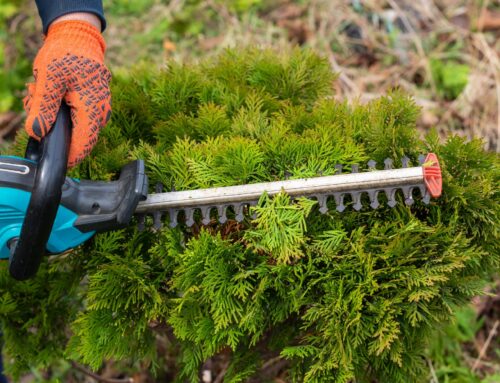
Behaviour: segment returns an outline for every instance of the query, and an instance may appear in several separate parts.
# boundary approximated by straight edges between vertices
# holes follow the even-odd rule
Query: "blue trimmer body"
[[[22,227],[31,196],[31,190],[33,182],[33,173],[36,169],[36,163],[22,158],[0,156],[0,258],[8,259],[10,255],[10,245],[13,240],[20,237]],[[94,235],[95,231],[80,231],[77,227],[78,213],[60,204],[46,247],[47,251],[51,253],[61,253],[67,250],[78,246]]]
[[[49,133],[40,143],[31,139],[26,150],[26,158],[7,156],[0,156],[0,259],[9,259],[9,273],[20,281],[31,277],[35,274],[44,255],[64,252],[85,242],[97,232],[117,229],[128,225],[140,200],[146,199],[148,186],[143,160],[136,160],[124,166],[118,179],[110,182],[78,180],[66,177],[66,167],[71,131],[71,124],[68,107],[63,103],[53,127]]]

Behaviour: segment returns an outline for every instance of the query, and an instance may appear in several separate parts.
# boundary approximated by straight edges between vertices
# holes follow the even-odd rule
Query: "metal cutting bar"
[[[135,213],[150,213],[158,211],[166,211],[170,209],[180,209],[204,206],[213,206],[223,204],[228,205],[241,202],[258,200],[263,193],[274,195],[282,191],[293,197],[306,196],[325,193],[366,191],[372,189],[396,188],[412,185],[424,184],[424,172],[422,166],[398,169],[377,170],[360,173],[354,173],[270,182],[192,190],[150,194],[146,200],[139,203]]]

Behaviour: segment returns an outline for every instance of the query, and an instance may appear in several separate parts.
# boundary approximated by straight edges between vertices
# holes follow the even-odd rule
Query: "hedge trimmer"
[[[436,155],[431,153],[420,159],[420,167],[409,167],[408,159],[403,159],[403,168],[393,169],[392,161],[386,159],[383,170],[377,170],[375,161],[368,162],[369,172],[359,172],[357,166],[351,166],[351,173],[342,173],[342,168],[338,165],[336,175],[184,191],[163,192],[157,187],[157,193],[148,195],[148,182],[143,161],[137,160],[125,165],[118,180],[109,182],[76,180],[66,177],[66,167],[70,137],[70,120],[68,107],[63,104],[53,128],[41,142],[29,140],[25,157],[0,156],[0,258],[9,259],[9,269],[12,276],[20,281],[35,275],[44,253],[56,254],[74,248],[91,238],[95,233],[124,227],[129,224],[134,214],[138,215],[139,225],[144,227],[144,216],[152,213],[154,228],[161,228],[163,214],[169,214],[171,228],[175,227],[181,215],[185,225],[192,226],[199,216],[202,224],[208,225],[215,216],[220,223],[226,222],[229,216],[240,223],[264,192],[271,196],[283,191],[293,197],[309,197],[317,199],[320,213],[327,213],[329,201],[335,201],[336,210],[341,212],[350,204],[343,200],[348,196],[353,209],[360,210],[366,200],[374,210],[379,206],[379,194],[385,194],[389,206],[394,207],[397,203],[396,193],[401,190],[406,204],[412,205],[415,189],[425,203],[429,203],[431,197],[438,197],[441,193],[441,171]]]

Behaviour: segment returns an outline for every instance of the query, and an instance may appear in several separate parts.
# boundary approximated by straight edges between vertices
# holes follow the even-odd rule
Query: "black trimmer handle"
[[[12,277],[18,280],[25,280],[35,275],[46,251],[46,247],[57,213],[58,208],[61,200],[62,186],[65,180],[72,126],[69,107],[63,102],[58,113],[55,123],[51,130],[39,143],[34,140],[30,140],[26,152],[26,158],[38,161],[36,174],[30,200],[21,231],[21,235],[17,240],[13,240],[10,246],[11,254],[9,261],[9,270]]]

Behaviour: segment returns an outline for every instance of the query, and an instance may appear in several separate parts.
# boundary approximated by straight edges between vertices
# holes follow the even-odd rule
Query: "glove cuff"
[[[45,40],[46,44],[51,44],[51,49],[67,49],[71,47],[70,51],[75,54],[82,55],[88,58],[92,58],[100,62],[104,62],[104,55],[106,48],[106,44],[99,30],[94,26],[86,21],[76,20],[65,20],[50,25]]]

